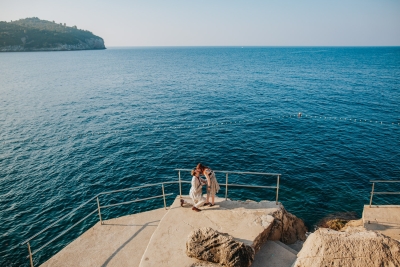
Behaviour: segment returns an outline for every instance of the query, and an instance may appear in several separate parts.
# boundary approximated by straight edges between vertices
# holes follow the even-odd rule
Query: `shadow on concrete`
[[[400,230],[400,224],[394,223],[385,223],[379,222],[377,223],[373,223],[365,224],[364,227],[368,230],[382,230],[393,229]]]
[[[118,224],[108,223],[103,223],[103,225],[114,226],[142,226],[144,225],[129,224],[120,224],[116,223]],[[155,222],[160,222],[158,221],[155,221],[147,223],[148,224]],[[156,225],[146,225],[149,226],[158,226]]]
[[[106,267],[115,256],[130,242],[143,230],[147,227],[150,226],[156,226],[154,225],[150,225],[151,223],[160,222],[160,220],[156,220],[156,221],[149,222],[144,224],[138,231],[137,230],[133,236],[132,236],[126,241],[110,256],[101,266],[102,267]],[[130,225],[114,224],[107,224],[109,225],[126,226],[130,226]],[[139,226],[137,225],[132,225],[133,226]]]
[[[199,208],[203,211],[211,210],[225,210],[242,209],[240,208],[251,210],[255,209],[276,208],[280,206],[281,204],[279,201],[277,206],[274,201],[263,201],[259,202],[253,201],[237,201],[227,200],[223,200],[221,201],[216,201],[214,206],[210,207],[211,206],[202,206]],[[190,210],[193,206],[193,203],[189,196],[184,196],[181,198],[186,201],[185,205],[182,207],[179,205],[171,205],[170,210],[176,209],[179,208],[190,208]],[[241,207],[237,207],[237,203],[241,203]],[[176,198],[179,199],[179,196]]]

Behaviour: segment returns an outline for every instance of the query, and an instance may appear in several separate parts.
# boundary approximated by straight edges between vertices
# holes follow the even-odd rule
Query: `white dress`
[[[215,174],[212,170],[208,168],[206,171],[205,171],[208,176],[210,180],[210,188],[207,188],[207,194],[213,196],[211,195],[216,195],[216,194],[220,189],[219,183],[217,182]]]
[[[204,204],[205,200],[202,193],[202,186],[207,183],[205,180],[199,177],[193,176],[192,178],[190,191],[189,194],[193,202],[195,207],[198,208]]]

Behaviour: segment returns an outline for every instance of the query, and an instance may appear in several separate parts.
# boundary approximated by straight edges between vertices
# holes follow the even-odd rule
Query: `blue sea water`
[[[288,47],[215,47],[165,48],[130,48],[93,51],[17,53],[0,53],[0,266],[28,266],[27,247],[19,244],[100,192],[177,179],[175,168],[193,168],[199,161],[217,170],[268,172],[281,174],[280,200],[288,211],[303,219],[310,229],[323,217],[338,212],[353,212],[360,217],[364,204],[369,204],[370,179],[391,180],[400,179],[400,47]],[[96,213],[34,256],[35,264],[41,264],[99,220]],[[31,242],[32,250],[37,249],[96,208],[95,201]],[[105,219],[162,207],[162,199],[105,210],[103,215]],[[229,196],[234,199],[275,200],[275,190],[232,189]],[[230,182],[235,183],[275,186],[275,177],[229,175]],[[158,187],[102,199],[104,204],[161,194]],[[400,204],[398,195],[374,196],[374,204]],[[396,184],[378,184],[376,191],[400,191]],[[167,192],[178,193],[177,186],[168,186]],[[190,175],[185,173],[182,178],[190,180]],[[216,177],[224,183],[224,176]]]

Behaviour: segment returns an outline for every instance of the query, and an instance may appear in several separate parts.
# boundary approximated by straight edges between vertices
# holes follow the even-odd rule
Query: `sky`
[[[103,38],[107,47],[120,46],[400,46],[400,0],[241,0],[62,0],[0,0],[0,21],[8,21],[31,17],[62,23],[90,31]]]

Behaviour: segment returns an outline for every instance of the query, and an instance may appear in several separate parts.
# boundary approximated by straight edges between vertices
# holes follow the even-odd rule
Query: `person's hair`
[[[205,171],[203,170],[209,167],[202,165],[201,163],[197,163],[199,164],[195,167],[199,169],[200,169],[201,172]]]
[[[196,175],[196,169],[192,169],[191,171],[191,175],[194,176]]]

